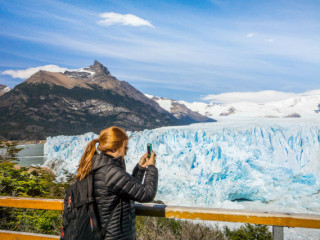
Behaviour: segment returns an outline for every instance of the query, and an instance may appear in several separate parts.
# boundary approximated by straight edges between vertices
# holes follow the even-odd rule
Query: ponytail
[[[92,159],[94,155],[96,152],[96,143],[100,141],[97,139],[93,139],[95,140],[90,141],[85,150],[82,156],[77,170],[77,174],[75,178],[77,181],[77,179],[81,180],[87,176],[90,172],[92,168]]]
[[[98,150],[101,152],[106,153],[109,151],[115,151],[123,146],[124,142],[129,139],[125,131],[121,128],[114,126],[108,128],[101,131],[98,138],[91,141],[87,146],[83,154],[78,167],[77,171],[76,180],[78,179],[82,180],[84,178],[89,174],[92,169],[92,159],[95,153],[96,153],[96,149],[95,145],[99,142]]]

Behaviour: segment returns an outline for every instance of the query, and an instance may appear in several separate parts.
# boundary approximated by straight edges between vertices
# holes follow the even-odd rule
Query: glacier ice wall
[[[88,142],[98,137],[99,136],[91,132],[83,135],[73,136],[67,136],[47,137],[46,142],[44,146],[44,154],[48,156],[44,166],[49,168],[53,170],[56,175],[58,176],[57,180],[63,180],[67,173],[76,173],[77,167],[81,157]]]
[[[157,153],[157,166],[159,170],[159,185],[156,199],[160,199],[169,204],[222,207],[221,203],[239,201],[257,201],[266,203],[283,199],[294,199],[315,194],[320,190],[320,123],[316,121],[311,121],[291,119],[285,120],[270,120],[260,119],[255,121],[234,121],[223,123],[206,123],[175,127],[167,127],[137,132],[127,132],[130,137],[128,153],[126,157],[127,168],[129,172],[144,153],[148,142],[152,143],[154,149]],[[65,170],[74,173],[86,144],[98,135],[91,133],[79,136],[62,136],[46,138],[45,152],[49,155],[45,165],[55,170],[61,179]]]

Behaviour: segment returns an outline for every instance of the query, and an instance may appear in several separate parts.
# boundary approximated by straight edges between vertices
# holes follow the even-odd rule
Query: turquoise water
[[[18,153],[18,157],[19,161],[18,164],[21,166],[40,165],[42,165],[45,161],[47,157],[47,156],[44,155],[44,144],[29,144],[25,145],[20,145],[17,147],[24,148]]]

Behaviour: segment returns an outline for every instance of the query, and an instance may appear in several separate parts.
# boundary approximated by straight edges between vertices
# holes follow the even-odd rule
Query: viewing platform
[[[273,239],[278,240],[284,239],[283,227],[295,227],[320,229],[320,215],[310,214],[287,213],[255,211],[238,210],[211,208],[186,207],[180,206],[171,206],[151,203],[147,204],[136,203],[136,216],[142,216],[161,217],[181,219],[203,220],[244,223],[268,225],[273,226]],[[25,198],[0,196],[0,207],[28,208],[50,210],[58,210],[62,211],[63,205],[63,199],[57,199]],[[59,236],[11,231],[0,230],[0,240],[40,240],[59,239]]]

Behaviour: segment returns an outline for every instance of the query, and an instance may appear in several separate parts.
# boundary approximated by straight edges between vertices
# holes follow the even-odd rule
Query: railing
[[[273,225],[273,239],[279,240],[283,238],[283,227],[292,227],[313,228],[320,229],[320,215],[311,214],[307,214],[267,212],[250,211],[236,210],[192,207],[170,206],[158,204],[140,204],[136,203],[136,214],[142,216],[147,216],[173,218],[185,219],[218,221],[235,222],[269,225]],[[0,207],[31,208],[35,209],[56,210],[62,210],[63,200],[59,199],[20,198],[12,197],[0,197]],[[59,239],[58,236],[39,234],[9,231],[0,230],[0,240],[40,240]]]

